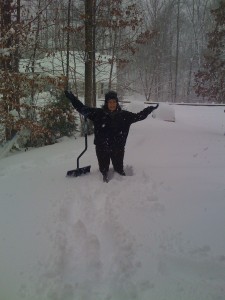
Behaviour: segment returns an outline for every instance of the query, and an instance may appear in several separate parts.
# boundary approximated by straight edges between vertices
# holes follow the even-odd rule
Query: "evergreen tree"
[[[198,96],[202,96],[207,99],[211,101],[215,101],[219,103],[225,103],[225,1],[220,1],[218,8],[211,10],[213,16],[215,21],[215,27],[208,35],[209,38],[208,43],[207,50],[204,56],[204,61],[203,69],[198,71],[195,75],[195,91]]]

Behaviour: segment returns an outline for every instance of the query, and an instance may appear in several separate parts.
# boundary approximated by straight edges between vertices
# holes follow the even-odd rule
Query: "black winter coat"
[[[77,111],[92,121],[94,125],[94,133],[95,137],[94,140],[94,144],[101,147],[106,150],[109,149],[122,148],[125,146],[127,138],[131,124],[145,119],[154,109],[153,107],[148,107],[138,113],[133,113],[128,111],[122,110],[119,105],[117,110],[113,112],[103,108],[93,108],[86,106],[80,101],[76,98],[71,99],[72,104]]]

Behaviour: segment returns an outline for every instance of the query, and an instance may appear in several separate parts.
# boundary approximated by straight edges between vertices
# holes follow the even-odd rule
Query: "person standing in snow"
[[[103,176],[103,181],[108,183],[108,174],[110,162],[111,161],[115,172],[119,173],[121,176],[125,176],[124,168],[123,164],[126,142],[131,124],[143,120],[154,110],[158,108],[158,104],[155,106],[149,106],[138,113],[134,113],[121,109],[116,91],[110,91],[105,94],[105,102],[102,108],[93,108],[85,105],[71,92],[65,90],[65,95],[71,102],[73,106],[79,113],[92,121],[94,126],[94,143],[96,147],[96,153],[99,165],[99,169]]]

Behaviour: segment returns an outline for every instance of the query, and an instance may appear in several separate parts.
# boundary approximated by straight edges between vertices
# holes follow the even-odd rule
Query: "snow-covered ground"
[[[132,125],[126,148],[125,163],[128,176],[124,177],[114,174],[109,183],[103,183],[98,170],[92,136],[88,137],[89,147],[80,162],[81,166],[91,165],[91,173],[82,177],[74,178],[65,177],[66,171],[76,167],[76,158],[85,146],[83,138],[66,138],[57,144],[9,156],[0,160],[0,300],[159,300],[225,300],[225,115],[223,107],[172,106],[175,112],[176,122],[166,122],[159,118],[149,116],[146,120]],[[143,109],[143,104],[136,106],[132,104],[129,109]]]

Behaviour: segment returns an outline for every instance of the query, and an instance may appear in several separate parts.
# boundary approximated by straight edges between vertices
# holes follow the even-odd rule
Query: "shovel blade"
[[[91,166],[87,166],[85,167],[79,168],[72,170],[67,171],[67,176],[70,177],[77,177],[85,174],[90,172],[90,170]]]

